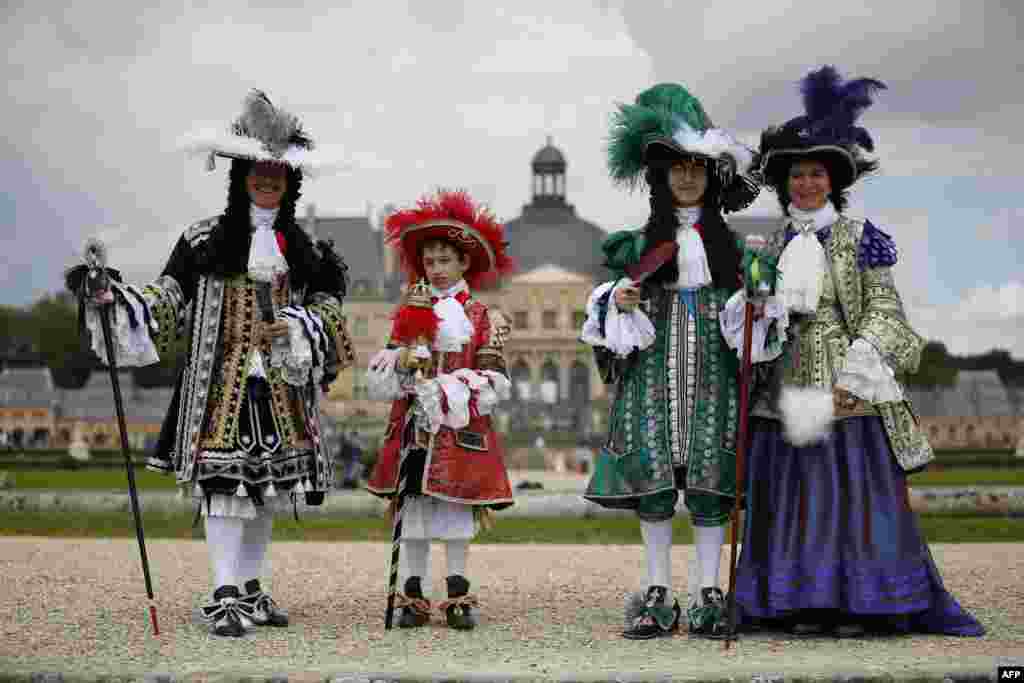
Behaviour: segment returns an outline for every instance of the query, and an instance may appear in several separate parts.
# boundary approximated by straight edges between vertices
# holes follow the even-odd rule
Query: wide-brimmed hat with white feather
[[[715,127],[698,99],[677,83],[661,83],[641,92],[632,104],[620,104],[613,115],[607,150],[608,171],[613,181],[632,189],[641,184],[647,167],[651,164],[686,156],[705,158],[713,162],[709,170],[718,176],[721,186],[721,206],[727,212],[738,211],[750,205],[758,195],[760,187],[750,176],[754,153],[725,130]]]
[[[316,176],[351,168],[351,163],[344,158],[337,149],[327,150],[318,149],[295,115],[274,105],[263,91],[253,90],[245,98],[241,115],[226,129],[200,128],[179,139],[179,146],[189,154],[205,157],[208,170],[214,170],[216,157],[280,163],[300,171],[306,176]]]

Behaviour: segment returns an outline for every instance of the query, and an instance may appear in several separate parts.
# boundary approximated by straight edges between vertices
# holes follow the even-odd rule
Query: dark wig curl
[[[198,272],[226,277],[247,273],[252,230],[251,223],[251,201],[246,186],[246,179],[253,162],[248,160],[233,159],[230,168],[227,206],[207,241],[197,247],[196,264]],[[288,166],[286,179],[287,185],[273,228],[282,233],[286,242],[285,257],[288,263],[291,286],[297,288],[316,282],[320,261],[310,238],[295,221],[295,207],[301,194],[302,172]]]
[[[736,240],[736,235],[727,225],[722,215],[721,202],[721,183],[712,169],[708,167],[706,188],[702,201],[699,222],[714,286],[718,288],[736,289],[741,266],[741,256]],[[676,214],[676,205],[668,180],[668,171],[672,162],[649,164],[645,172],[645,179],[650,191],[651,214],[643,231],[649,248],[661,243],[675,240],[680,224]],[[679,276],[678,265],[674,259],[663,265],[649,277],[649,281],[675,283]]]

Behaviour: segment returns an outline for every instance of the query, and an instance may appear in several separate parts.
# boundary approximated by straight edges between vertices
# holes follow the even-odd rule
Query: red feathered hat
[[[450,243],[469,258],[469,266],[464,276],[471,290],[495,284],[500,277],[513,271],[514,265],[506,250],[503,227],[486,208],[477,206],[465,191],[440,191],[435,195],[421,197],[414,208],[395,212],[388,217],[385,223],[386,242],[399,252],[402,267],[409,281],[413,282],[425,276],[420,248],[425,241],[441,239]]]

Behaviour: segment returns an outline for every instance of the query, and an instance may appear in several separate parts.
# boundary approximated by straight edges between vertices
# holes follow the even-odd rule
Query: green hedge
[[[930,467],[937,468],[982,467],[1016,468],[1024,466],[1024,458],[1016,457],[1013,450],[1007,449],[983,451],[973,450],[936,450],[936,458]]]

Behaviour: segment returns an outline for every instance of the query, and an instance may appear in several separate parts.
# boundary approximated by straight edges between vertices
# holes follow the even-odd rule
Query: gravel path
[[[838,642],[830,639],[794,641],[775,634],[747,636],[725,654],[721,644],[682,636],[635,643],[619,638],[624,593],[638,588],[644,569],[638,546],[477,545],[471,549],[469,573],[482,604],[482,625],[472,633],[450,631],[436,620],[429,628],[383,632],[384,578],[388,546],[371,543],[279,543],[271,546],[276,599],[292,613],[293,627],[259,630],[241,639],[215,639],[193,621],[193,608],[205,599],[209,580],[205,545],[197,541],[149,541],[162,634],[154,639],[149,630],[144,589],[134,540],[0,538],[0,631],[0,665],[7,674],[51,671],[82,679],[162,672],[199,679],[278,674],[313,680],[349,672],[380,673],[411,678],[472,673],[523,679],[718,679],[784,672],[787,678],[844,674],[941,677],[946,672],[993,672],[995,657],[1024,656],[1024,544],[935,545],[932,550],[950,591],[990,629],[982,639],[923,636]],[[675,584],[682,588],[692,545],[673,549]],[[434,546],[432,576],[443,576],[444,550]]]

